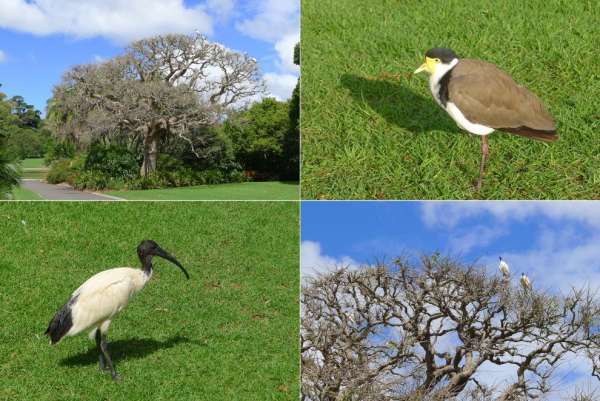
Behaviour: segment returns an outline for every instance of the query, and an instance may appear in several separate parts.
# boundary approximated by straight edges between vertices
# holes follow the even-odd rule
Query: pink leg
[[[484,174],[485,167],[485,163],[489,153],[489,150],[487,140],[487,136],[482,134],[481,139],[481,157],[479,177],[477,183],[476,188],[478,192],[481,188]]]

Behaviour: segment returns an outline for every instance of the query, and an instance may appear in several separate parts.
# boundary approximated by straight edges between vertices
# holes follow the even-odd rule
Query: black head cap
[[[145,269],[151,269],[150,260],[152,256],[157,256],[167,260],[179,267],[187,278],[189,279],[189,275],[185,268],[181,264],[176,258],[161,248],[155,241],[151,240],[144,240],[138,245],[137,252],[140,259]]]
[[[144,240],[138,245],[137,250],[138,256],[141,258],[147,255],[154,255],[157,249],[160,249],[159,245],[154,241],[152,240]]]
[[[431,49],[430,49],[425,53],[426,57],[433,58],[438,58],[444,63],[449,63],[454,59],[459,57],[454,53],[454,51],[448,48],[433,48]]]

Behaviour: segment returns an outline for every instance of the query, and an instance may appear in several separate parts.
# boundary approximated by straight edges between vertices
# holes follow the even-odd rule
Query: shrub
[[[46,177],[47,182],[52,184],[56,184],[60,183],[67,182],[73,179],[74,172],[71,168],[71,160],[65,159],[61,159],[53,162],[51,165]]]
[[[66,141],[50,141],[48,145],[48,149],[45,156],[45,161],[46,165],[50,165],[54,161],[62,159],[69,159],[75,157],[75,147],[73,143]]]
[[[105,179],[108,177],[117,180],[125,181],[137,177],[140,167],[136,155],[124,146],[114,145],[107,145],[97,142],[91,145],[85,161],[84,170],[88,172],[92,171],[94,176],[98,178],[102,175]]]
[[[93,170],[81,172],[75,179],[73,183],[74,188],[81,190],[99,190],[110,189],[119,190],[125,188],[127,182],[118,178],[111,177],[101,172]]]

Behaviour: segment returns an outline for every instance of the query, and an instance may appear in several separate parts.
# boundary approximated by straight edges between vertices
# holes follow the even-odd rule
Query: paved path
[[[46,200],[105,200],[103,201],[112,200],[119,200],[120,198],[113,197],[96,193],[78,191],[67,185],[55,185],[46,183],[39,180],[30,180],[26,179],[21,181],[21,186],[38,194],[42,198]]]

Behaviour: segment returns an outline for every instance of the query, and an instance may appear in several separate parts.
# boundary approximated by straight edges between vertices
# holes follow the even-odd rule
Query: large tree
[[[222,120],[230,110],[239,107],[265,90],[256,61],[247,55],[238,53],[211,42],[201,35],[164,35],[138,41],[130,45],[123,55],[102,63],[77,66],[66,73],[61,84],[55,87],[50,112],[57,131],[67,137],[122,135],[132,135],[140,141],[143,149],[143,164],[140,172],[144,176],[155,170],[161,140],[168,136],[176,136],[188,143],[193,151],[194,141],[189,135],[207,131],[198,128],[209,126]]]
[[[18,118],[11,113],[12,105],[10,102],[5,100],[6,96],[4,93],[0,92],[0,198],[4,198],[8,197],[13,187],[19,184],[19,173],[16,165],[12,157],[8,155],[6,147],[6,135],[18,126]]]
[[[589,357],[592,375],[599,377],[600,360],[598,356],[600,308],[595,290],[574,290],[566,297],[533,290],[524,290],[511,280],[489,275],[481,268],[469,266],[435,254],[423,257],[418,263],[398,259],[393,266],[368,267],[358,270],[341,269],[310,280],[302,290],[301,300],[302,392],[304,401],[365,401],[420,400],[437,401],[457,399],[509,401],[538,398],[549,391],[551,378],[556,368],[570,356]],[[494,365],[513,370],[515,380],[500,387],[491,387],[482,372]]]

